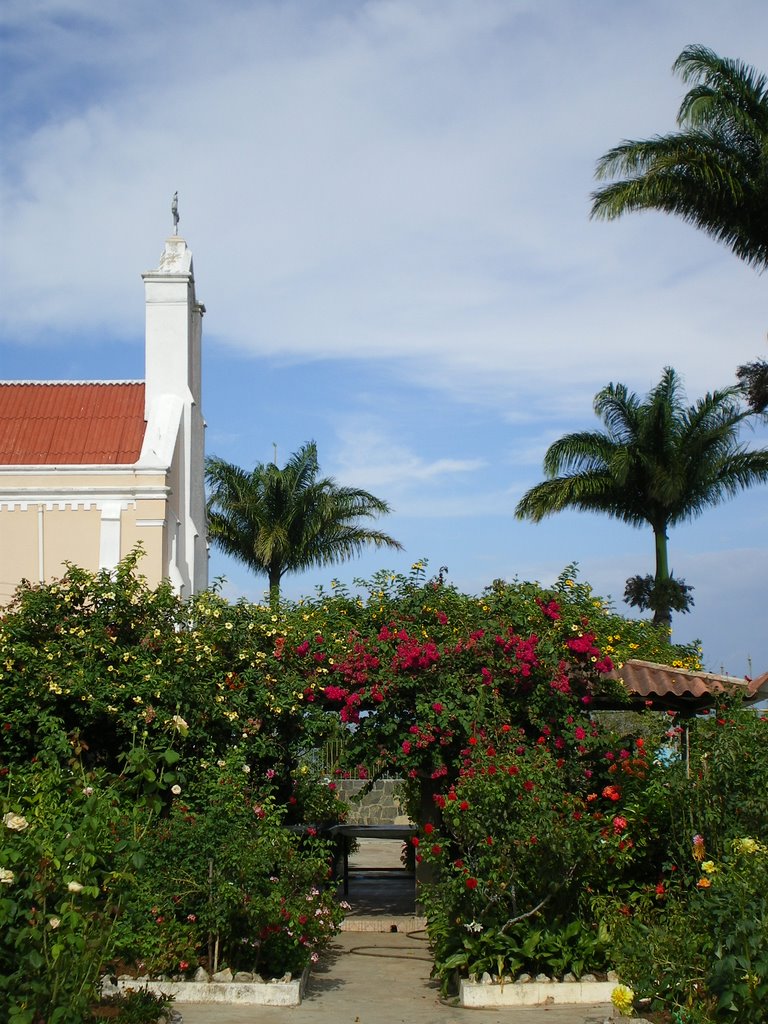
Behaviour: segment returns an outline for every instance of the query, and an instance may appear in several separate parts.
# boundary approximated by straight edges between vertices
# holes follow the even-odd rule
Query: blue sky
[[[116,3],[91,0],[6,0],[0,11],[0,56],[6,81],[0,104],[4,145],[0,154],[0,346],[4,378],[140,378],[143,374],[143,272],[156,266],[170,225],[170,196],[180,192],[181,233],[194,253],[198,295],[205,304],[204,399],[208,451],[248,468],[316,439],[323,472],[384,497],[396,509],[383,526],[407,547],[404,555],[374,552],[353,563],[286,580],[289,597],[386,567],[405,572],[420,557],[471,593],[498,577],[552,581],[568,563],[620,608],[626,576],[653,571],[652,534],[596,517],[567,512],[538,525],[516,522],[512,510],[524,491],[540,480],[543,452],[563,432],[595,427],[592,396],[611,380],[645,393],[669,364],[683,376],[690,399],[733,382],[736,365],[766,354],[766,280],[694,229],[657,213],[608,224],[587,219],[595,161],[616,142],[670,130],[685,86],[669,70],[681,48],[696,41],[768,71],[768,8],[762,1],[468,0],[204,0]],[[676,639],[702,639],[707,667],[740,675],[768,670],[765,586],[768,503],[761,487],[670,532],[671,567],[695,587],[695,609],[675,622]],[[226,594],[260,598],[265,584],[214,552],[210,576],[227,576]],[[768,429],[760,427],[749,443],[768,443]]]

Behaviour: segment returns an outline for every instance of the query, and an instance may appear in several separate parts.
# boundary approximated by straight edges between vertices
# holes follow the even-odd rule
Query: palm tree
[[[745,364],[738,368],[737,375],[748,402],[752,410],[758,413],[768,412],[768,361],[759,360],[754,362]]]
[[[680,130],[644,141],[625,141],[607,152],[598,162],[596,175],[599,180],[618,178],[592,193],[591,217],[614,219],[630,211],[653,209],[678,215],[727,245],[741,259],[761,270],[768,266],[768,78],[740,61],[721,57],[702,45],[686,46],[672,67],[691,88],[684,97],[676,119]],[[750,381],[768,375],[768,363],[764,360],[738,368],[747,396],[751,395]]]
[[[310,442],[294,453],[282,469],[275,463],[258,463],[250,473],[215,456],[206,459],[206,480],[209,487],[208,512],[210,538],[221,550],[242,562],[255,572],[266,574],[269,582],[270,603],[276,605],[279,601],[281,579],[287,573],[343,561],[359,554],[368,545],[402,550],[402,545],[385,533],[360,525],[359,520],[374,517],[390,512],[390,505],[364,490],[340,486],[331,478],[319,478],[316,443]]]
[[[654,610],[654,623],[670,626],[672,610],[685,611],[691,605],[690,588],[670,574],[668,556],[668,528],[699,516],[706,509],[759,482],[768,482],[768,450],[748,450],[738,442],[739,424],[753,413],[740,405],[741,390],[736,386],[713,392],[686,407],[680,381],[672,367],[665,369],[658,385],[642,400],[622,384],[610,384],[595,395],[594,408],[607,430],[567,434],[552,444],[545,454],[544,469],[548,479],[529,490],[516,506],[515,517],[535,521],[568,508],[603,513],[634,526],[650,525],[654,533],[656,566],[654,578],[632,577],[624,594],[629,603]]]

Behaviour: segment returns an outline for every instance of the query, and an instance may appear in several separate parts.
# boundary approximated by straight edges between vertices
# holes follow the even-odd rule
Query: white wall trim
[[[122,509],[120,502],[104,502],[101,511],[100,547],[99,556],[99,570],[116,568],[120,560],[121,518]]]

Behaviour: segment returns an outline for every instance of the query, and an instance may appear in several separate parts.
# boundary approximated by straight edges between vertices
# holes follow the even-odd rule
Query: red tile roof
[[[24,382],[20,383],[0,383],[0,465],[107,465],[136,463],[140,454],[145,430],[144,411],[144,384],[136,382],[92,383]]]
[[[634,703],[651,702],[654,706],[671,708],[696,710],[710,706],[715,696],[725,693],[740,694],[747,704],[768,699],[768,672],[752,680],[698,671],[690,671],[638,660],[631,660],[612,673],[616,677],[622,679]]]

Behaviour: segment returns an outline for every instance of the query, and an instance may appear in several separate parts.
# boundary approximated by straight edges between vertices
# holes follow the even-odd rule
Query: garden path
[[[342,930],[313,969],[303,1003],[297,1007],[210,1006],[178,1003],[174,1006],[182,1015],[184,1024],[401,1024],[536,1024],[600,1024],[614,1020],[611,1004],[490,1010],[472,1010],[454,1006],[440,998],[439,987],[430,978],[431,963],[424,931],[403,931],[413,919],[413,885],[406,875],[352,873],[348,898],[353,907]],[[399,850],[397,843],[366,840],[352,860],[366,866],[397,866]],[[385,931],[372,931],[376,917]],[[398,932],[388,931],[397,922]]]

